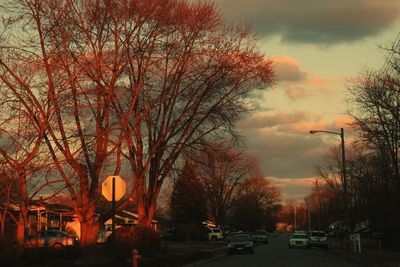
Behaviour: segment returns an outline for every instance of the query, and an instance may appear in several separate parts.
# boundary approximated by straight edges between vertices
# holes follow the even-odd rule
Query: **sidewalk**
[[[347,250],[343,249],[339,243],[334,244],[332,248],[332,252],[346,258],[348,260],[362,266],[375,267],[400,267],[400,250],[387,250],[379,251],[376,246],[371,246],[371,242],[365,242],[362,246],[362,250],[361,254],[356,254],[351,250]]]

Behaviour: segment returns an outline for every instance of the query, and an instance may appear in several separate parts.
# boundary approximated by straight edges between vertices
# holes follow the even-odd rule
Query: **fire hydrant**
[[[132,267],[138,267],[138,265],[139,267],[138,262],[141,258],[141,256],[137,249],[133,249],[132,252]]]

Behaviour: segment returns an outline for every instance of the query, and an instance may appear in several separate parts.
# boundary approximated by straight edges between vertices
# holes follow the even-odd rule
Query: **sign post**
[[[112,202],[112,209],[111,207],[112,215],[112,236],[114,236],[115,232],[115,213],[116,201],[118,201],[125,195],[126,191],[126,184],[124,180],[119,176],[108,176],[102,184],[102,193],[103,195],[107,200]]]
[[[113,240],[115,237],[115,206],[115,177],[112,177],[112,232]]]

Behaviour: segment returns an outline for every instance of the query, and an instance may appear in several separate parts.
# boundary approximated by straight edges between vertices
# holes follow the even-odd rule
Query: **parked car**
[[[307,247],[308,238],[307,234],[303,233],[294,233],[289,239],[289,248],[300,247]]]
[[[267,244],[268,242],[268,233],[264,230],[255,230],[255,231],[252,237],[254,242],[259,242]]]
[[[209,228],[208,231],[208,240],[219,240],[224,239],[224,236],[222,230],[219,228]]]
[[[251,254],[255,252],[254,244],[252,238],[249,234],[236,234],[238,235],[233,235],[229,243],[228,244],[228,253],[231,254],[235,253],[246,252]]]
[[[170,241],[176,239],[176,232],[177,232],[175,228],[169,228],[162,230],[160,233],[160,239],[164,240],[168,240]]]
[[[309,249],[312,247],[319,247],[324,249],[328,249],[328,244],[329,246],[328,240],[328,236],[326,232],[322,231],[311,231],[309,234],[309,236],[307,242],[307,248]]]
[[[73,246],[79,244],[79,240],[77,236],[63,231],[57,230],[43,230],[36,233],[32,235],[27,237],[25,243],[25,247],[48,247],[57,249],[62,248],[65,246]]]

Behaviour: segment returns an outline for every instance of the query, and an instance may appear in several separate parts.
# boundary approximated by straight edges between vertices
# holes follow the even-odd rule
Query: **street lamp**
[[[346,227],[348,223],[348,203],[347,180],[346,175],[345,156],[345,152],[344,133],[344,129],[340,128],[341,132],[336,132],[320,130],[310,130],[309,132],[310,134],[321,133],[325,133],[339,135],[341,138],[342,161],[342,175],[343,183],[344,197],[345,221]]]

